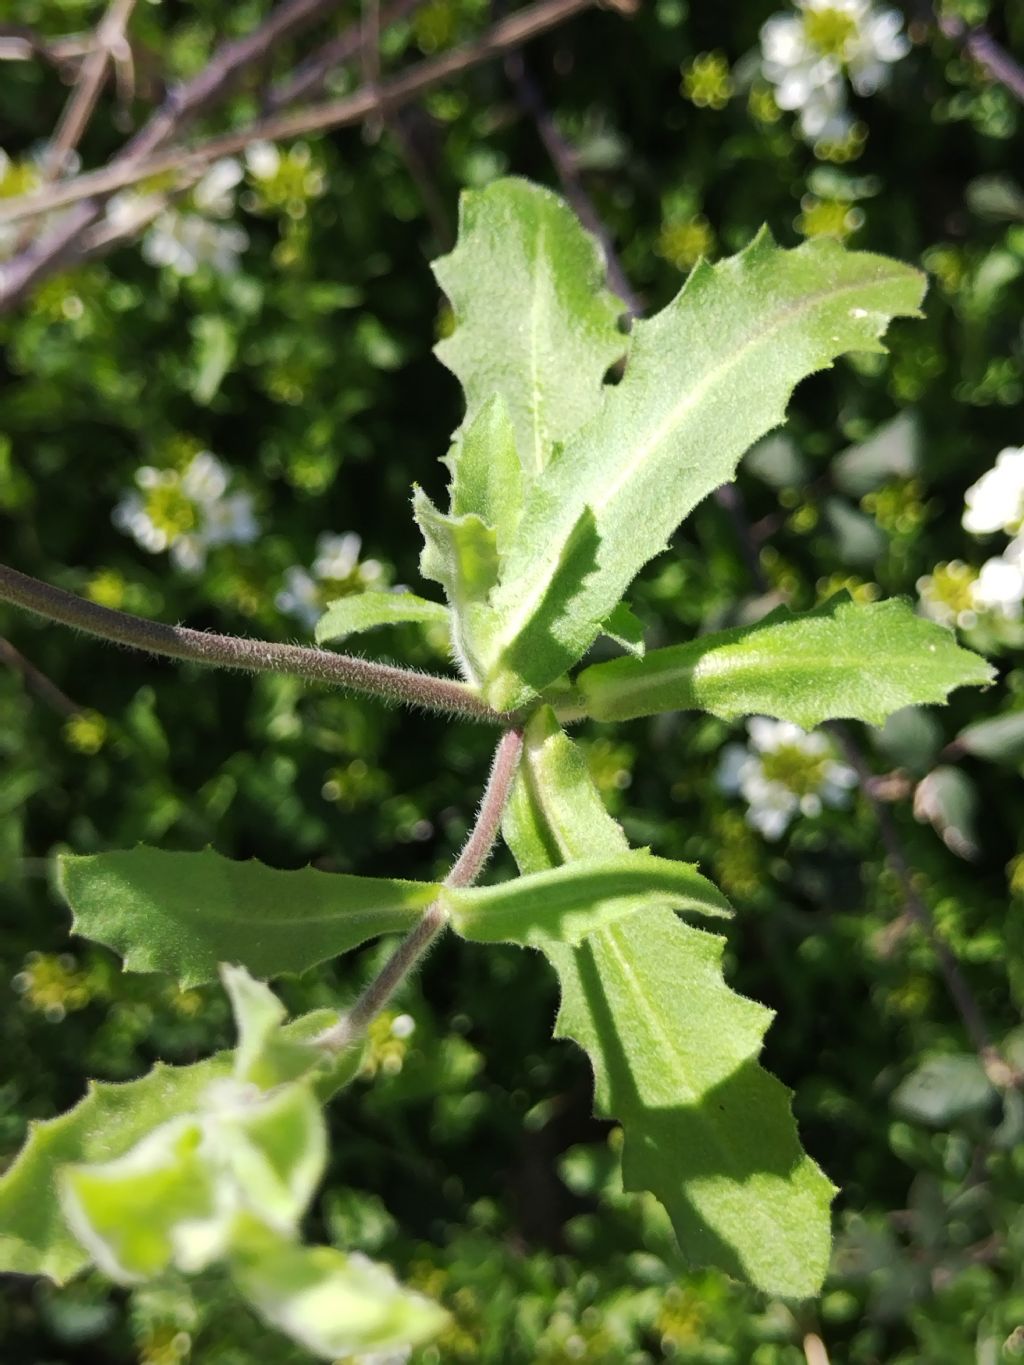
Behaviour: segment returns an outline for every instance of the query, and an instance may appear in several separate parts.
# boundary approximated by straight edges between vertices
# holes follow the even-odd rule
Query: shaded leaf
[[[451,303],[455,318],[455,332],[437,346],[437,357],[459,378],[466,396],[466,424],[471,424],[484,404],[497,393],[507,406],[524,472],[531,478],[544,468],[556,444],[564,441],[598,410],[605,372],[625,352],[627,341],[617,324],[626,307],[605,288],[605,268],[600,246],[583,228],[564,201],[546,189],[516,178],[505,178],[479,191],[465,191],[461,197],[458,243],[454,251],[434,263],[435,276]]]
[[[916,615],[903,599],[860,605],[843,593],[810,613],[795,615],[782,606],[759,623],[702,637],[683,645],[649,652],[643,660],[618,659],[591,666],[582,672],[576,682],[588,713],[602,720],[621,720],[668,710],[704,710],[725,719],[764,714],[810,728],[832,718],[851,718],[877,724],[908,704],[942,702],[954,687],[989,683],[995,672],[983,658],[959,647],[950,631]]]
[[[591,1055],[597,1111],[623,1123],[623,1176],[626,1189],[653,1191],[668,1211],[684,1254],[692,1263],[716,1265],[770,1293],[803,1298],[818,1291],[828,1265],[831,1184],[800,1148],[787,1089],[761,1069],[756,1060],[771,1012],[729,990],[721,974],[724,940],[687,926],[667,909],[656,908],[591,934],[578,949],[558,944],[543,945],[563,987],[556,1035],[574,1039]],[[627,845],[622,831],[605,811],[578,749],[559,731],[550,712],[540,712],[529,725],[524,759],[505,821],[505,835],[524,875],[581,859],[619,855]]]
[[[141,848],[86,856],[62,855],[59,861],[60,887],[74,913],[73,931],[118,951],[130,971],[167,971],[186,986],[216,979],[220,962],[238,962],[259,978],[299,973],[381,934],[406,931],[437,892],[432,884],[325,873],[311,868],[292,871],[275,870],[255,861],[232,861],[208,849],[196,854]]]
[[[603,633],[634,657],[641,658],[645,655],[644,626],[627,604],[622,601],[613,611],[603,625]]]
[[[905,411],[883,425],[868,439],[841,452],[830,465],[830,472],[837,486],[850,497],[859,498],[891,480],[911,478],[920,469],[920,431],[916,416]]]
[[[958,734],[954,743],[956,749],[1015,769],[1024,763],[1024,709],[979,721],[968,726]]]
[[[784,420],[786,403],[796,383],[848,350],[883,350],[878,339],[893,316],[916,314],[924,288],[923,276],[905,265],[819,239],[785,252],[763,231],[742,254],[713,265],[697,265],[677,299],[653,319],[636,325],[625,377],[607,391],[599,414],[566,443],[532,487],[492,601],[498,621],[490,648],[488,696],[499,709],[517,706],[558,677],[583,654],[639,569],[663,549],[676,526],[712,490],[733,476],[739,457],[757,438]],[[592,516],[593,536],[587,561],[566,552],[585,510]]]
[[[315,638],[318,645],[340,642],[355,634],[369,631],[388,625],[409,623],[448,624],[449,612],[445,605],[426,600],[408,592],[391,592],[372,591],[348,596],[333,601],[315,625]]]
[[[979,1059],[974,1055],[959,1054],[932,1058],[924,1062],[899,1084],[891,1097],[892,1106],[901,1116],[932,1127],[943,1128],[968,1115],[986,1110],[995,1098],[996,1094]]]
[[[612,857],[562,865],[493,886],[458,890],[444,889],[440,897],[451,915],[453,928],[465,938],[480,942],[510,942],[538,946],[551,941],[578,944],[586,935],[617,920],[661,906],[713,916],[728,916],[731,912],[727,899],[691,865],[655,857],[645,850],[629,850]]]

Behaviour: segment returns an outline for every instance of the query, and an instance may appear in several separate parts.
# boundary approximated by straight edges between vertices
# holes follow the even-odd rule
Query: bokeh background
[[[749,619],[780,599],[806,609],[845,587],[861,600],[905,593],[999,665],[997,685],[851,736],[873,781],[840,793],[822,784],[847,753],[686,714],[580,732],[597,783],[634,842],[702,864],[737,904],[727,963],[733,986],[777,1009],[764,1060],[792,1088],[804,1143],[837,1184],[835,1267],[818,1304],[769,1303],[716,1273],[687,1269],[653,1200],[621,1193],[616,1128],[593,1119],[586,1059],[549,1036],[557,1003],[552,975],[538,954],[445,941],[373,1032],[364,1076],[332,1108],[333,1158],[312,1235],[380,1257],[452,1311],[451,1331],[415,1357],[423,1365],[705,1362],[709,1365],[801,1365],[813,1333],[833,1361],[995,1365],[1024,1354],[1024,1040],[1023,635],[1012,548],[1024,511],[1023,454],[973,497],[1007,509],[988,534],[964,528],[967,492],[1024,439],[1024,107],[963,40],[977,25],[1024,64],[1024,8],[972,0],[939,6],[650,0],[631,14],[593,8],[526,46],[521,67],[488,61],[381,119],[235,158],[113,252],[50,274],[0,324],[0,538],[5,562],[105,603],[168,621],[280,639],[309,639],[317,608],[332,594],[419,581],[410,484],[443,494],[446,441],[460,419],[459,389],[430,353],[451,322],[428,263],[452,244],[459,191],[514,172],[560,188],[552,144],[603,224],[642,311],[671,299],[697,258],[739,250],[764,221],[784,244],[823,234],[920,264],[932,276],[924,319],[893,326],[888,357],[852,357],[800,387],[787,425],[744,462],[735,503],[706,502],[637,582],[631,599],[653,645]],[[441,875],[465,833],[486,771],[491,735],[278,679],[215,674],[129,654],[0,608],[0,685],[0,1164],[12,1159],[31,1119],[56,1114],[82,1095],[86,1076],[127,1080],[159,1058],[186,1063],[232,1041],[223,994],[123,973],[112,954],[69,936],[69,914],[52,885],[52,854],[156,844],[365,874]],[[63,1290],[11,1279],[0,1307],[5,1362],[299,1362],[309,1358],[259,1327],[214,1276],[124,1294],[90,1275]],[[223,37],[250,32],[271,8],[264,0],[144,0],[130,20],[137,81],[133,100],[105,91],[80,148],[84,167],[103,164],[169,83],[197,73]],[[67,89],[45,61],[0,64],[0,199],[31,189]],[[427,0],[383,32],[378,61],[389,72],[473,37],[495,19],[482,0]],[[294,1010],[349,1000],[387,949],[382,944],[280,986]],[[0,19],[53,36],[90,30],[104,10],[89,0],[5,0]],[[408,627],[369,638],[366,651],[435,670],[446,667],[445,641]],[[198,126],[205,133],[243,124],[258,110],[263,73]],[[979,1018],[957,1010],[936,944],[949,954]],[[795,37],[833,59],[824,76],[801,65]],[[285,73],[310,40],[274,51],[270,72]],[[978,1056],[978,1018],[1005,1069]],[[336,94],[360,83],[359,63],[331,78]],[[334,30],[361,19],[353,3],[337,7]],[[883,824],[906,863],[887,861]],[[1,228],[0,255],[24,244]]]

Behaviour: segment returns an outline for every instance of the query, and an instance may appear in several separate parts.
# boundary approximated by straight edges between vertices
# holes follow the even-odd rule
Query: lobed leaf
[[[560,197],[524,180],[506,177],[479,191],[465,191],[461,197],[458,242],[454,251],[434,263],[435,275],[453,307],[455,331],[435,348],[439,358],[459,378],[466,396],[466,425],[494,395],[499,395],[507,407],[523,469],[529,479],[544,469],[556,444],[565,441],[598,410],[605,372],[625,353],[627,341],[617,324],[626,306],[605,288],[605,267],[601,249]]]
[[[763,714],[810,728],[828,719],[851,718],[879,725],[905,705],[943,702],[952,688],[991,682],[995,672],[984,659],[958,646],[952,632],[915,614],[905,599],[859,605],[843,593],[812,612],[797,616],[782,606],[759,623],[695,639],[687,644],[652,651],[642,660],[621,658],[587,667],[576,680],[586,713],[600,720],[623,720],[670,710],[704,710],[724,719]]]
[[[731,912],[727,899],[692,865],[652,856],[647,850],[628,850],[615,856],[565,864],[493,886],[465,889],[442,889],[441,900],[450,913],[453,928],[463,937],[478,942],[510,942],[539,947],[550,941],[577,944],[588,934],[620,919],[661,906],[715,916],[728,916]]]
[[[91,1082],[84,1098],[69,1111],[51,1120],[30,1122],[27,1139],[13,1162],[0,1178],[0,1271],[44,1275],[60,1285],[87,1266],[91,1253],[69,1227],[59,1198],[64,1170],[85,1166],[96,1168],[123,1158],[156,1131],[190,1123],[207,1102],[212,1087],[229,1087],[234,1078],[250,1082],[257,1049],[267,1056],[267,1044],[274,1041],[273,1058],[301,1049],[338,1020],[334,1010],[317,1010],[282,1026],[274,1023],[264,1030],[262,1044],[252,1036],[255,1022],[248,1002],[240,1006],[237,990],[233,994],[242,1045],[237,1053],[226,1050],[189,1066],[171,1067],[159,1062],[145,1077],[125,1083]],[[356,1045],[336,1057],[319,1052],[319,1070],[310,1073],[306,1086],[322,1104],[355,1077],[364,1049]],[[297,1144],[290,1170],[278,1163],[278,1173],[302,1199],[322,1159],[308,1142]],[[159,1249],[141,1247],[132,1239],[133,1268],[123,1265],[127,1276],[146,1272],[134,1256],[159,1256]],[[294,1115],[266,1113],[256,1116],[257,1125],[269,1123],[268,1137],[282,1121],[294,1129]],[[115,1208],[112,1228],[120,1225]],[[274,1196],[274,1180],[269,1181],[270,1195]],[[264,1072],[262,1080],[277,1080]],[[107,1254],[116,1261],[114,1247]]]
[[[84,856],[62,855],[59,861],[60,887],[74,913],[73,931],[111,948],[123,957],[127,970],[168,972],[186,986],[216,979],[219,962],[241,962],[254,976],[269,977],[302,972],[381,934],[407,931],[438,891],[433,884],[326,873],[310,868],[293,871],[275,870],[255,861],[232,861],[208,849],[198,853],[167,852],[141,847],[131,850]]]
[[[787,1090],[756,1062],[771,1011],[730,991],[722,977],[723,940],[686,925],[667,909],[655,908],[591,934],[578,948],[548,942],[543,949],[559,975],[562,993],[556,1033],[579,1043],[592,1058],[597,1112],[623,1123],[623,1181],[628,1190],[651,1190],[668,1211],[684,1254],[692,1263],[716,1265],[768,1293],[802,1298],[818,1292],[829,1262],[831,1183],[800,1147]],[[505,818],[505,835],[524,875],[583,859],[619,855],[626,847],[625,835],[604,809],[581,755],[546,711],[530,722],[522,768]]]
[[[531,487],[492,602],[496,620],[486,662],[488,700],[499,709],[517,708],[553,681],[582,656],[640,568],[664,549],[673,530],[704,497],[733,475],[742,453],[762,435],[782,422],[794,385],[848,350],[882,350],[879,339],[893,316],[917,314],[925,278],[906,265],[819,239],[782,251],[763,230],[745,251],[714,266],[697,265],[678,297],[653,319],[636,325],[625,375],[618,385],[607,388],[600,413],[572,436]]]
[[[367,632],[388,625],[410,623],[433,624],[449,624],[449,611],[444,605],[426,600],[408,592],[394,592],[372,591],[343,597],[332,602],[316,624],[315,637],[317,644],[337,643],[355,634]]]
[[[478,683],[482,674],[480,660],[490,628],[489,596],[498,579],[499,563],[496,531],[474,512],[459,515],[443,514],[420,488],[415,487],[413,500],[414,516],[424,538],[424,547],[420,559],[420,570],[423,576],[442,585],[451,608],[452,643],[466,676]]]

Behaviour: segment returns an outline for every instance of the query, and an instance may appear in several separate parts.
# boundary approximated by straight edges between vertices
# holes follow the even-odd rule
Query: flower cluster
[[[360,563],[361,539],[357,533],[348,532],[341,535],[326,533],[319,536],[316,548],[317,552],[311,572],[300,566],[290,566],[284,573],[284,586],[276,597],[276,604],[280,610],[300,621],[307,629],[312,630],[328,602],[337,597],[379,586],[383,576],[383,565],[371,558]]]
[[[107,221],[118,232],[127,234],[152,221],[142,243],[142,255],[153,265],[165,267],[182,276],[191,276],[204,266],[219,274],[231,274],[237,270],[239,257],[248,245],[248,235],[240,226],[224,222],[235,210],[235,191],[244,174],[242,164],[235,158],[223,158],[213,164],[191,190],[186,208],[167,205],[154,215],[154,210],[161,200],[156,193],[126,190],[112,198],[107,209]]]
[[[1012,537],[1000,554],[989,558],[977,571],[959,560],[937,565],[932,573],[921,578],[917,585],[924,613],[945,624],[970,630],[984,614],[995,620],[1019,621],[1024,613],[1024,447],[1001,450],[994,465],[966,491],[963,528],[976,537],[1000,533]]]
[[[194,456],[183,471],[142,466],[134,475],[138,490],[128,493],[113,511],[114,526],[133,537],[139,545],[151,553],[169,552],[175,566],[191,574],[203,570],[209,549],[231,543],[250,543],[260,534],[250,494],[243,492],[228,493],[231,475],[222,462],[207,451]]]
[[[828,737],[818,732],[809,734],[794,724],[757,716],[747,723],[749,745],[729,744],[723,750],[716,778],[719,788],[729,795],[739,794],[747,801],[746,821],[769,841],[779,839],[797,814],[817,817],[825,807],[841,808],[849,804],[851,791],[858,779],[853,769],[837,759]]]
[[[893,9],[876,10],[869,0],[796,0],[797,13],[777,14],[761,27],[762,73],[773,87],[774,98],[780,109],[797,112],[800,134],[811,143],[841,144],[853,134],[855,125],[847,104],[847,80],[858,95],[872,95],[887,82],[890,65],[903,57],[909,49],[899,12]]]

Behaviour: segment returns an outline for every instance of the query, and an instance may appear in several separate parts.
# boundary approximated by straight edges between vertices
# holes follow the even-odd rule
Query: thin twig
[[[95,40],[93,34],[74,35],[60,38],[45,38],[27,25],[3,24],[0,28],[0,61],[43,59],[62,72],[71,68],[91,51]]]
[[[371,1020],[381,1011],[419,963],[447,924],[447,914],[441,902],[436,900],[427,909],[414,928],[400,944],[379,973],[367,986],[350,1009],[318,1039],[319,1045],[332,1052],[341,1051],[364,1033]],[[502,818],[520,761],[523,745],[523,731],[514,727],[504,733],[496,749],[491,770],[475,823],[462,852],[443,883],[447,887],[465,887],[473,884],[485,865],[499,834]]]
[[[455,679],[435,676],[321,649],[204,632],[153,621],[110,609],[0,565],[0,599],[52,620],[106,640],[150,653],[215,667],[288,674],[366,694],[391,703],[404,703],[491,724],[507,724],[510,717],[490,709],[467,685]]]
[[[28,689],[60,715],[67,718],[79,713],[82,708],[72,700],[5,638],[0,637],[0,662],[22,677]]]
[[[807,1365],[830,1365],[829,1358],[825,1345],[818,1333],[810,1332],[804,1336],[802,1344]]]
[[[284,78],[271,87],[262,105],[264,113],[275,112],[296,104],[299,100],[321,91],[332,74],[359,53],[363,40],[362,24],[352,25],[336,38],[323,45]],[[422,0],[398,0],[380,13],[380,27],[383,31],[405,17],[415,9]]]
[[[971,27],[963,19],[951,14],[938,15],[938,25],[943,34],[958,44],[990,77],[1004,86],[1020,103],[1024,104],[1024,68],[992,36],[984,27]]]
[[[575,150],[561,133],[553,116],[545,105],[540,89],[529,70],[522,52],[515,51],[505,59],[505,70],[522,108],[532,117],[542,142],[558,175],[567,199],[578,217],[601,244],[604,251],[610,286],[624,303],[631,317],[639,317],[644,311],[642,303],[630,284],[606,227],[585,187],[579,169]]]
[[[384,107],[402,105],[434,86],[489,59],[496,58],[595,4],[595,0],[541,0],[536,4],[496,24],[483,35],[445,53],[412,66],[374,89],[364,86],[343,98],[257,120],[240,130],[206,140],[186,149],[175,149],[140,161],[117,159],[108,166],[70,179],[64,184],[0,204],[0,223],[12,222],[106,195],[153,176],[184,170],[192,173],[223,157],[240,153],[253,141],[276,141],[355,124]],[[5,301],[20,287],[20,272],[10,272]]]
[[[78,145],[97,104],[114,52],[125,41],[125,31],[137,0],[112,0],[96,30],[95,44],[82,63],[76,81],[49,145],[42,166],[42,179],[48,181],[60,175],[70,154]]]
[[[205,67],[192,80],[171,90],[160,107],[109,166],[136,166],[183,131],[190,122],[226,96],[249,70],[267,60],[282,41],[328,15],[341,0],[286,0],[250,35],[221,45]],[[0,311],[16,305],[35,284],[71,256],[82,232],[102,213],[103,202],[90,194],[64,201],[78,204],[52,231],[0,268]]]

